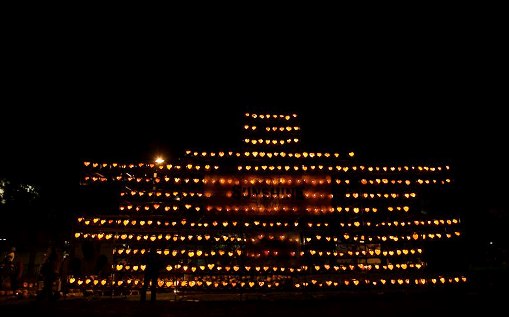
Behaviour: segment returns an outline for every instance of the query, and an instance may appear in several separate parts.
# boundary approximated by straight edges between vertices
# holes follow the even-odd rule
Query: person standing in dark
[[[144,273],[144,280],[140,296],[140,301],[145,303],[146,299],[146,293],[150,283],[151,283],[150,289],[151,293],[150,299],[152,303],[156,300],[156,296],[158,280],[159,273],[162,266],[162,262],[160,257],[156,250],[149,249],[146,254],[144,258],[144,264],[146,265]]]
[[[15,260],[15,254],[16,250],[15,247],[12,247],[8,254],[5,256],[0,265],[2,278],[0,278],[0,290],[3,283],[3,278],[8,278],[10,282],[10,288],[13,292],[17,291],[19,287],[18,283],[21,277],[23,269],[21,262]]]
[[[49,249],[43,262],[41,266],[40,273],[43,279],[43,288],[38,296],[39,299],[46,299],[44,298],[52,299],[56,299],[59,295],[53,291],[54,282],[58,281],[60,271],[61,261],[58,254],[57,249],[53,246],[49,248]]]
[[[69,274],[70,266],[70,257],[68,253],[64,252],[61,263],[60,267],[59,276],[60,276],[61,290],[62,296],[66,297],[69,290],[69,288],[67,282],[67,278]]]

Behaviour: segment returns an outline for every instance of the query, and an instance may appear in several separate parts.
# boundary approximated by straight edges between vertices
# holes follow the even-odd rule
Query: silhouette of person
[[[38,296],[39,299],[43,299],[45,298],[52,299],[56,299],[58,294],[53,292],[53,285],[59,277],[61,261],[57,252],[56,248],[53,246],[49,248],[49,249],[43,262],[41,266],[40,273],[43,279],[43,288],[41,292]]]
[[[15,261],[15,254],[16,250],[15,247],[12,247],[9,252],[2,261],[1,266],[1,273],[2,277],[0,279],[0,288],[2,287],[4,278],[8,278],[10,282],[10,288],[14,291],[16,291],[18,287],[18,281],[20,273],[20,269]]]
[[[155,251],[157,250],[149,249],[146,254],[144,258],[144,264],[146,265],[144,273],[144,280],[140,296],[140,301],[145,303],[146,299],[146,293],[150,283],[151,297],[150,299],[153,303],[156,299],[157,286],[158,278],[162,264],[159,254]]]

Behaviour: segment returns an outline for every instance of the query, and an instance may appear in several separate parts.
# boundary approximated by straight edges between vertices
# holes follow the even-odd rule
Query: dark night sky
[[[404,158],[451,162],[456,169],[460,186],[469,200],[461,203],[472,212],[477,206],[482,214],[493,208],[501,208],[507,212],[503,183],[505,175],[506,118],[502,113],[502,82],[498,79],[502,69],[499,63],[503,54],[497,41],[477,31],[461,32],[452,28],[447,31],[393,35],[369,33],[369,37],[342,37],[340,41],[310,36],[283,41],[243,41],[230,48],[228,40],[201,37],[193,41],[181,39],[166,45],[140,38],[119,40],[104,35],[97,39],[86,38],[64,43],[35,34],[22,42],[15,38],[3,63],[5,84],[1,119],[2,141],[0,174],[38,184],[58,209],[72,206],[78,183],[78,165],[81,160],[153,159],[157,152],[176,157],[185,148],[226,148],[239,142],[239,120],[245,111],[286,111],[299,113],[302,119],[303,143],[314,149],[326,147],[340,151],[355,150],[361,158]]]

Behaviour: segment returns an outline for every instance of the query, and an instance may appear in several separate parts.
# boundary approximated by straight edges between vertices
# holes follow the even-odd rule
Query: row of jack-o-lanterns
[[[273,119],[278,119],[282,120],[283,119],[287,121],[293,118],[297,118],[298,115],[294,113],[290,114],[278,114],[250,113],[244,113],[244,116],[248,118],[259,119],[264,119],[268,120]]]
[[[302,164],[296,165],[278,165],[268,164],[266,165],[238,165],[237,168],[240,172],[241,170],[270,171],[288,171],[292,170],[301,171],[315,170],[326,171],[334,171],[347,172],[351,171],[384,172],[409,172],[413,171],[424,172],[439,172],[451,170],[449,165],[423,165],[384,166],[374,165],[329,165],[325,164],[311,165],[306,165]],[[126,164],[89,162],[83,162],[83,166],[95,169],[128,169],[147,168],[161,170],[166,170],[211,171],[220,169],[218,165],[189,163],[184,165],[176,165],[172,164],[158,165],[151,163]],[[245,152],[243,156],[263,157],[267,156],[268,158],[277,157],[285,158],[294,156],[300,158],[301,156],[295,152],[295,154],[282,152],[267,153],[263,152]],[[303,157],[307,157],[307,153],[303,153]],[[314,157],[314,153],[311,153],[310,157]],[[354,156],[352,151],[349,156]],[[243,155],[236,153],[239,157]]]
[[[210,205],[203,207],[200,205],[194,205],[189,203],[185,203],[177,205],[162,202],[156,203],[120,204],[119,209],[121,211],[160,211],[164,210],[165,212],[190,211],[199,211],[205,208],[207,212],[215,211],[220,212],[224,211],[229,212],[259,212],[263,213],[268,212],[296,212],[305,211],[309,213],[350,213],[377,213],[380,209],[376,207],[363,207],[327,206],[320,206],[316,205],[303,208],[295,206],[289,206],[283,205],[271,207],[260,206],[256,204],[244,205]],[[388,212],[399,211],[409,212],[410,206],[388,206],[387,208]]]
[[[340,279],[336,280],[328,279],[322,280],[314,279],[289,283],[288,281],[272,280],[250,280],[252,281],[239,280],[233,277],[222,280],[205,278],[201,279],[188,281],[183,279],[158,279],[157,284],[158,288],[177,288],[182,290],[195,288],[216,289],[254,289],[287,288],[294,289],[317,288],[351,287],[360,286],[408,286],[412,285],[415,286],[455,284],[465,283],[469,280],[464,276],[455,276],[451,277],[437,276],[436,277],[406,278],[390,278],[368,279],[364,278],[358,279]],[[140,288],[143,284],[143,279],[130,278],[123,280],[118,280],[87,278],[81,278],[69,277],[68,282],[71,287],[123,287]]]
[[[260,130],[265,130],[265,132],[286,132],[297,131],[301,130],[299,126],[266,126],[265,128]],[[257,125],[244,125],[244,130],[251,131],[257,131],[258,127]]]
[[[230,227],[261,228],[310,228],[335,228],[328,222],[280,222],[282,221],[270,222],[257,220],[241,222],[237,221],[211,221],[210,223],[206,221],[197,223],[188,221],[185,219],[178,221],[145,220],[129,219],[109,219],[97,217],[89,218],[79,217],[77,222],[86,226],[121,225],[125,227],[132,226],[144,227],[145,225],[155,227],[206,228],[226,228]],[[382,221],[380,222],[370,221],[339,222],[334,225],[341,227],[376,227],[393,226],[397,227],[414,226],[447,226],[455,225],[460,223],[459,219],[454,218],[452,219],[439,219],[417,220],[403,221],[405,220]]]
[[[95,182],[120,181],[138,183],[160,183],[163,181],[167,183],[182,184],[203,183],[231,184],[239,185],[241,181],[245,183],[246,179],[238,180],[233,180],[227,183],[221,183],[220,179],[210,178],[200,178],[172,177],[169,175],[160,175],[154,177],[126,175],[125,174],[109,176],[87,175],[83,177],[83,182]],[[238,171],[277,171],[285,171],[287,172],[292,171],[292,166],[252,166],[237,166]],[[448,184],[453,181],[447,177],[446,179],[418,179],[414,182],[420,185],[443,184]],[[389,185],[389,179],[378,179],[371,180],[361,179],[361,184],[365,185],[369,184],[376,185],[382,184]],[[308,169],[315,170],[315,166],[303,166],[293,166],[293,172],[301,170],[306,172]],[[407,184],[409,180],[395,180],[390,180],[390,184],[394,185],[399,184]],[[350,179],[335,179],[336,184],[350,184]],[[318,170],[333,171],[334,167],[321,166],[316,166]],[[346,172],[350,169],[346,167],[336,166],[336,170]],[[307,183],[301,180],[296,180],[294,184]],[[320,183],[316,182],[311,181],[311,184],[316,185]],[[249,182],[254,184],[254,180],[250,179]],[[287,184],[291,184],[294,182],[289,180]],[[205,170],[210,170],[208,164]],[[219,169],[219,166],[214,166],[214,169]],[[366,183],[362,184],[362,180],[366,180]],[[263,182],[268,182],[264,178]],[[330,179],[326,184],[330,184]],[[355,170],[355,167],[351,169]],[[382,181],[387,180],[387,182]]]
[[[308,265],[296,267],[262,266],[240,265],[225,265],[211,264],[194,266],[177,264],[173,265],[167,265],[165,269],[169,272],[192,273],[226,273],[230,272],[247,273],[275,273],[279,272],[288,274],[293,273],[346,272],[344,271],[382,271],[422,269],[425,265],[425,262],[410,263],[407,262],[403,263],[393,263],[384,265],[376,264],[337,265],[324,264],[322,265],[317,264],[309,266]],[[144,272],[147,266],[143,264],[117,264],[112,266],[114,270],[120,272]]]
[[[92,233],[76,232],[73,236],[77,239],[108,240],[112,239],[122,241],[165,241],[184,242],[201,241],[230,242],[246,242],[247,238],[240,237],[236,236],[222,235],[198,234],[194,235],[162,234],[163,233],[155,234],[111,233],[97,232],[99,233]],[[419,233],[415,232],[411,235],[376,235],[372,236],[366,235],[352,235],[347,233],[335,236],[321,235],[310,236],[303,238],[303,242],[322,241],[331,241],[335,242],[342,241],[368,242],[392,241],[396,242],[400,240],[406,240],[410,241],[415,240],[449,239],[460,236],[462,232],[456,231],[452,233]]]
[[[420,248],[415,249],[395,249],[387,250],[375,249],[352,251],[344,251],[316,250],[312,249],[298,252],[294,251],[287,251],[290,256],[297,256],[330,257],[351,258],[361,256],[383,256],[385,257],[415,255],[422,254],[423,250]],[[160,249],[155,251],[160,255],[171,257],[182,257],[182,256],[190,258],[195,257],[213,257],[218,256],[223,257],[230,257],[253,254],[262,256],[276,256],[282,252],[275,250],[267,250],[257,253],[251,252],[251,253],[240,250],[225,250],[221,249],[217,250],[205,250],[195,249],[191,250],[185,249]],[[144,248],[113,248],[113,255],[130,255],[134,256],[143,255],[149,250]]]
[[[255,145],[257,144],[264,145],[262,144],[269,145],[281,145],[295,143],[297,143],[301,140],[298,138],[278,139],[254,139],[246,138],[242,141],[247,144],[251,144]]]

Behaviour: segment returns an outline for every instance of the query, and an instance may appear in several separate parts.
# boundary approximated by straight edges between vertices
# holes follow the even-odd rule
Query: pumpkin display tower
[[[112,273],[107,276],[87,275],[69,277],[70,286],[86,289],[140,289],[143,283],[143,274],[147,268],[144,259],[147,252],[157,252],[163,265],[157,283],[160,290],[179,292],[222,292],[328,290],[359,290],[368,288],[433,287],[465,283],[468,278],[457,272],[438,272],[434,267],[428,252],[435,243],[458,240],[461,236],[461,221],[456,210],[424,210],[424,206],[438,206],[430,202],[443,197],[453,185],[450,166],[445,164],[419,164],[377,163],[359,159],[354,152],[341,153],[308,149],[302,141],[298,114],[244,113],[240,145],[235,149],[220,149],[209,151],[189,149],[176,160],[134,163],[83,161],[81,185],[97,187],[115,184],[118,189],[118,209],[78,216],[74,234],[75,242],[90,241],[103,244],[111,249]]]

